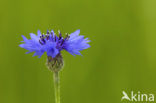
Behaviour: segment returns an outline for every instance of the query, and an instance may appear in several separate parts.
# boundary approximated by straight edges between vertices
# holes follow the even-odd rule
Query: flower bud
[[[55,72],[59,72],[62,68],[64,63],[63,62],[63,58],[61,54],[60,53],[54,58],[53,58],[50,56],[47,57],[47,66],[49,70]]]

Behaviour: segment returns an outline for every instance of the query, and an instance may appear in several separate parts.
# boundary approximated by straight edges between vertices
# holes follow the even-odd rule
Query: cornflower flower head
[[[79,35],[80,31],[81,30],[77,30],[69,35],[67,33],[65,37],[64,38],[59,30],[58,35],[58,36],[55,34],[53,30],[49,31],[48,30],[46,34],[41,33],[38,29],[37,35],[30,33],[30,35],[31,39],[27,39],[26,37],[22,35],[23,39],[23,44],[18,45],[20,46],[20,47],[25,49],[29,51],[27,53],[35,52],[33,56],[38,56],[40,58],[46,51],[48,58],[49,61],[57,61],[58,58],[62,58],[61,53],[62,50],[66,50],[68,52],[73,55],[81,55],[80,51],[81,51],[90,47],[91,46],[87,43],[91,41],[87,39],[89,38],[84,38],[84,36],[83,35]]]
[[[67,33],[65,37],[64,38],[59,30],[58,35],[58,36],[55,34],[53,30],[51,31],[47,31],[47,33],[45,34],[41,33],[38,29],[37,35],[30,33],[30,35],[31,39],[27,39],[26,37],[22,35],[23,39],[23,43],[19,45],[20,47],[25,49],[29,51],[27,53],[35,52],[33,56],[37,56],[40,58],[46,51],[47,57],[47,66],[49,70],[53,71],[55,92],[55,99],[56,103],[60,103],[60,92],[59,75],[59,71],[62,69],[63,65],[63,58],[61,54],[61,51],[64,50],[68,52],[73,55],[81,55],[80,51],[81,51],[90,47],[90,46],[88,43],[91,41],[87,39],[89,38],[84,38],[84,36],[83,35],[79,35],[80,31],[81,30],[77,30],[69,35]]]

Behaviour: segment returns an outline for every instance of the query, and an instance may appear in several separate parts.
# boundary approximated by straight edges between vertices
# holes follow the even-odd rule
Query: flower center
[[[61,33],[62,32],[58,31],[59,37],[56,36],[53,31],[49,32],[51,31],[47,31],[47,34],[44,34],[40,35],[39,43],[42,45],[46,44],[46,40],[47,42],[48,40],[52,42],[56,42],[58,46],[62,46],[65,41],[69,41],[68,40],[70,37],[67,33],[65,38],[63,38]]]

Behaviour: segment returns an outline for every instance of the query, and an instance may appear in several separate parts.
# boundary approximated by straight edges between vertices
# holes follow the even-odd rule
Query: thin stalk
[[[55,103],[60,103],[60,85],[59,76],[59,72],[57,70],[56,73],[55,71],[53,75],[54,77],[54,81],[55,95]]]

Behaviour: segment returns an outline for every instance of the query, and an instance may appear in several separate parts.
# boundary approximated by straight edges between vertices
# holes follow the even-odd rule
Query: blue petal
[[[70,34],[70,38],[72,39],[79,35],[80,31],[81,30],[76,30],[76,31]]]
[[[38,42],[39,38],[39,37],[32,33],[30,33],[30,36],[32,40],[37,40]]]
[[[41,33],[39,29],[37,32],[37,36],[40,37]]]
[[[22,37],[24,41],[25,42],[29,41],[28,40],[23,34]]]
[[[81,53],[79,51],[89,48],[91,46],[87,43],[91,41],[87,39],[89,38],[85,38],[84,40],[84,36],[80,36],[82,35],[79,36],[79,31],[80,32],[78,29],[77,31],[71,34],[69,40],[65,42],[64,46],[65,44],[65,48],[64,49],[73,55],[76,54],[77,55],[81,55]]]
[[[57,57],[56,56],[59,52],[59,50],[55,48],[52,48],[47,51],[47,55],[52,57],[53,58]]]
[[[47,43],[45,45],[45,49],[43,50],[46,50],[48,56],[50,56],[54,58],[55,56],[56,58],[56,56],[59,52],[59,51],[56,47],[56,42],[47,41]]]
[[[40,58],[43,54],[45,52],[37,51],[39,52],[35,52],[33,56],[38,56]]]

